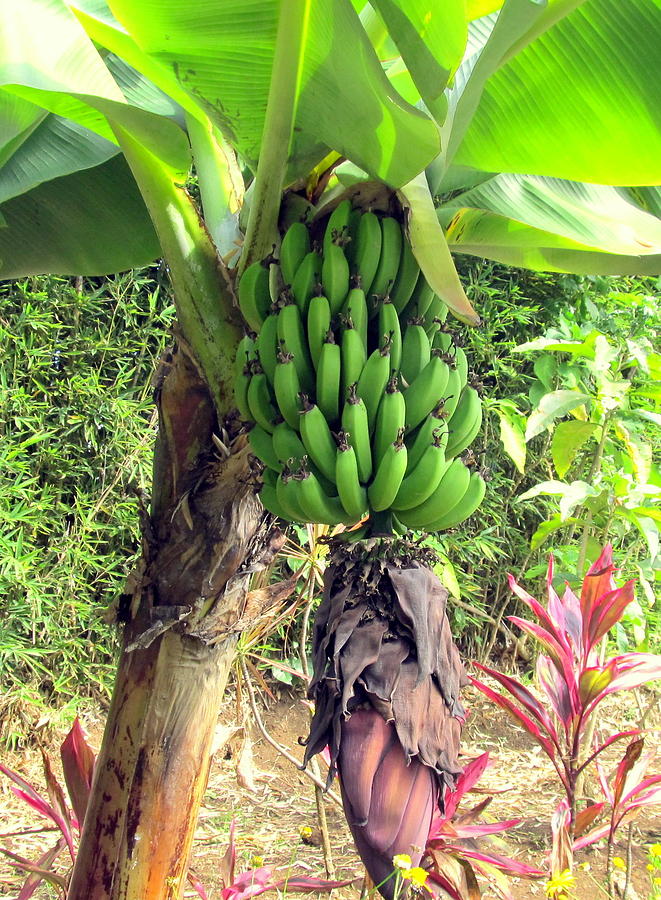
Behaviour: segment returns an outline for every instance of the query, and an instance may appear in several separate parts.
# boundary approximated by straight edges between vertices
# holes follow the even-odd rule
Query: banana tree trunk
[[[191,844],[208,775],[217,715],[240,630],[250,572],[269,559],[268,532],[259,501],[255,497],[248,450],[244,436],[232,437],[231,422],[219,429],[208,390],[189,356],[181,348],[163,365],[158,381],[159,430],[155,454],[152,512],[143,525],[143,559],[117,612],[124,629],[122,655],[79,848],[67,900],[173,900],[182,894]],[[213,432],[221,432],[228,446],[213,440]]]

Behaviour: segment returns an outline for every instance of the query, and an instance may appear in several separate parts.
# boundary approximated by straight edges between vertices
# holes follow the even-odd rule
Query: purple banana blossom
[[[397,891],[398,880],[387,877],[393,873],[393,855],[409,854],[414,866],[421,861],[434,810],[462,770],[457,760],[463,711],[458,695],[467,678],[451,636],[446,610],[447,593],[430,569],[410,559],[401,559],[399,565],[379,552],[378,544],[372,554],[361,548],[345,547],[326,572],[324,597],[315,620],[313,646],[315,668],[309,694],[315,701],[315,713],[307,743],[306,760],[329,744],[330,756],[329,783],[338,770],[345,813],[361,858],[382,895],[391,900]]]

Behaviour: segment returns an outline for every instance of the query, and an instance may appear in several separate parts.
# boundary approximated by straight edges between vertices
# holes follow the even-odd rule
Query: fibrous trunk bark
[[[159,413],[152,508],[143,526],[143,558],[117,611],[123,626],[123,646],[111,705],[67,900],[172,900],[181,896],[191,844],[209,769],[218,710],[240,630],[250,573],[268,562],[278,544],[278,535],[270,532],[254,490],[254,479],[245,437],[232,435],[232,422],[217,423],[211,396],[183,345],[163,364],[156,391]]]

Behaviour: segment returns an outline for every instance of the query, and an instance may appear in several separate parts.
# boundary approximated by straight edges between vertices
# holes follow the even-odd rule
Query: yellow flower
[[[649,856],[658,858],[661,857],[661,843],[655,843],[648,848],[648,852]]]
[[[313,834],[313,829],[308,825],[300,826],[299,832],[301,837],[309,837]]]
[[[402,873],[402,877],[410,880],[414,886],[419,887],[425,885],[429,873],[420,867],[406,868]]]
[[[251,866],[254,868],[259,868],[263,866],[264,862],[263,856],[255,855],[251,859]]]
[[[396,868],[402,870],[407,870],[411,869],[412,860],[409,854],[398,854],[393,857],[393,863]]]
[[[661,877],[656,877],[653,879],[653,883],[656,885],[661,885]]]
[[[646,866],[647,871],[651,871],[649,872],[655,871],[656,867],[653,865],[649,863]]]
[[[626,869],[626,864],[623,858],[616,856],[611,860],[614,866],[619,869]]]
[[[546,882],[545,889],[546,896],[552,900],[565,900],[568,896],[568,890],[572,888],[575,883],[575,878],[568,869],[554,876]]]

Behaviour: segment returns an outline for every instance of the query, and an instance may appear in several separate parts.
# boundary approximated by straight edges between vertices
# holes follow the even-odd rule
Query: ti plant
[[[490,763],[489,754],[484,753],[466,765],[454,789],[447,789],[443,810],[437,809],[433,818],[426,849],[429,865],[429,881],[443,889],[453,900],[470,900],[481,897],[477,875],[487,878],[492,889],[505,898],[511,898],[507,876],[534,878],[542,877],[544,873],[540,870],[481,846],[480,839],[503,832],[520,824],[521,818],[498,822],[480,822],[480,818],[493,799],[488,797],[470,809],[464,810],[459,808],[467,793],[473,789]]]
[[[596,720],[598,707],[606,697],[617,692],[639,688],[651,679],[661,678],[661,656],[631,651],[608,659],[600,649],[609,631],[621,618],[627,606],[633,599],[633,580],[617,588],[613,576],[612,548],[608,544],[586,574],[579,597],[567,586],[562,596],[557,595],[553,582],[553,558],[549,563],[547,579],[548,602],[546,607],[528,593],[510,575],[510,585],[516,596],[534,612],[535,622],[513,616],[509,619],[541,644],[542,650],[537,660],[537,682],[546,706],[531,690],[516,679],[477,663],[477,668],[497,681],[504,690],[499,692],[477,678],[470,678],[473,685],[511,715],[541,747],[550,759],[565,795],[555,811],[552,824],[553,840],[550,868],[554,877],[571,868],[575,851],[605,836],[612,842],[617,827],[624,821],[628,821],[641,805],[659,801],[658,791],[651,789],[661,777],[645,778],[644,769],[633,761],[642,751],[643,740],[639,737],[629,746],[610,786],[600,773],[600,783],[604,792],[604,801],[583,806],[577,788],[586,770],[593,765],[600,771],[601,754],[615,743],[639,735],[637,728],[590,740],[591,723]],[[591,827],[605,811],[606,803],[611,807],[609,825]]]

